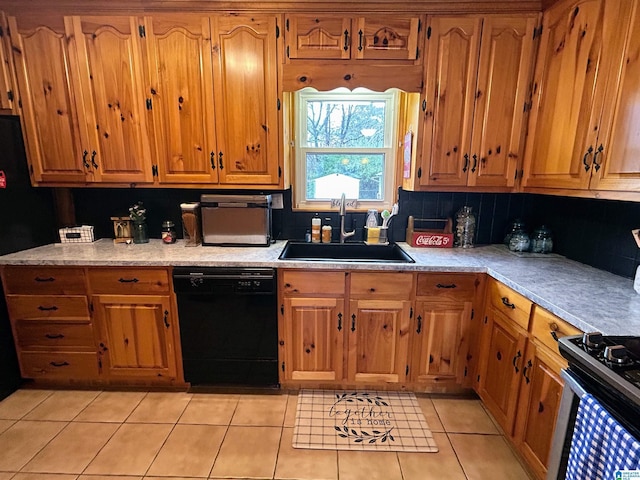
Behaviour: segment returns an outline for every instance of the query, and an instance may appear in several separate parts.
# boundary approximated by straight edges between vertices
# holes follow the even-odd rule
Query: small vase
[[[133,243],[137,244],[148,243],[149,239],[147,230],[147,226],[145,222],[133,222]]]

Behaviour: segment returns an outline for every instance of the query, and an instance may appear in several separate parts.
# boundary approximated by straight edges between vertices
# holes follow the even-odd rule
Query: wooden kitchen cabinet
[[[169,296],[139,295],[104,295],[100,294],[92,297],[96,319],[100,332],[99,352],[104,374],[113,377],[124,377],[143,378],[147,377],[172,379],[176,377],[176,357],[173,328],[175,317],[172,313]]]
[[[420,16],[384,15],[371,15],[363,17],[323,14],[292,14],[285,17],[286,58],[292,60],[299,59],[316,60],[333,59],[350,60],[401,60],[413,62],[419,59],[419,33],[422,20]]]
[[[279,160],[279,135],[278,120],[279,108],[276,47],[277,41],[277,16],[267,14],[247,16],[239,15],[220,15],[210,18],[212,27],[213,79],[215,102],[216,134],[218,147],[217,162],[218,174],[221,184],[248,185],[280,185],[282,171]]]
[[[148,51],[147,72],[150,86],[145,93],[151,108],[148,112],[152,125],[157,163],[158,179],[160,183],[193,183],[214,184],[218,182],[218,152],[215,137],[216,117],[213,98],[213,68],[211,52],[211,29],[208,17],[180,15],[144,17],[145,41]]]
[[[8,32],[8,23],[5,13],[0,11],[0,110],[4,110],[4,113],[17,113],[17,106],[14,101],[17,94],[13,73],[13,63],[11,57],[11,47]]]
[[[549,455],[564,383],[560,375],[561,369],[567,367],[567,362],[559,353],[556,339],[568,335],[579,335],[580,331],[538,306],[534,305],[531,320],[531,334],[527,344],[523,366],[514,433],[514,443],[537,477],[542,480],[546,477]]]
[[[96,347],[94,329],[89,307],[84,270],[80,268],[8,266],[3,269],[3,282],[7,305],[22,376],[42,381],[79,382],[89,382],[99,378],[99,362]]]
[[[80,134],[78,105],[82,106],[77,78],[72,74],[75,70],[75,51],[69,39],[72,33],[63,17],[50,15],[45,17],[33,16],[9,17],[8,21],[11,32],[11,45],[21,105],[21,118],[30,167],[31,180],[35,183],[85,183],[91,167],[87,161],[89,153],[89,145],[83,145]],[[88,152],[83,157],[83,149]]]
[[[343,363],[344,333],[347,327],[344,297],[346,289],[345,272],[325,272],[291,271],[286,270],[279,273],[280,310],[279,321],[279,353],[281,368],[281,384],[290,381],[312,381],[320,383],[339,383],[344,378]]]
[[[459,274],[419,273],[417,277],[415,318],[411,335],[411,380],[421,387],[433,392],[442,389],[450,391],[457,386],[469,387],[473,382],[477,359],[477,333],[472,322],[484,292],[483,275],[471,274]]]
[[[606,190],[636,192],[640,191],[640,169],[634,155],[638,141],[638,109],[635,100],[640,93],[638,52],[640,45],[638,2],[634,0],[607,2],[600,0],[576,0],[559,2],[545,13],[534,81],[534,92],[525,164],[525,187],[576,190]]]
[[[137,17],[103,17],[81,16],[68,19],[73,25],[73,37],[77,46],[81,105],[81,130],[85,136],[84,144],[88,146],[89,156],[87,161],[91,164],[93,181],[119,183],[149,183],[153,181],[150,149],[144,112],[145,106],[143,86],[142,39]]]
[[[423,110],[421,160],[417,174],[419,186],[457,187],[462,186],[509,188],[515,186],[515,175],[522,155],[523,145],[525,111],[534,45],[534,36],[537,16],[521,16],[449,17],[431,16],[427,45],[426,84],[421,105]]]
[[[413,275],[409,273],[383,272],[368,273],[362,272],[352,272],[351,276],[347,332],[348,346],[347,377],[348,381],[358,383],[401,383],[406,381],[409,356],[409,338],[412,308]]]
[[[89,285],[96,323],[99,333],[98,351],[104,375],[111,378],[130,379],[134,381],[156,380],[162,383],[175,381],[178,376],[177,363],[178,328],[176,311],[170,296],[169,272],[165,269],[137,269],[89,268],[88,273]]]

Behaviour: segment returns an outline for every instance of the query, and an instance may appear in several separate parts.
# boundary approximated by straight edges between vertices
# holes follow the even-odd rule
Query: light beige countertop
[[[608,335],[640,335],[640,296],[633,289],[633,281],[556,255],[519,258],[500,245],[481,246],[471,249],[434,249],[414,248],[400,242],[403,249],[416,260],[413,264],[366,262],[323,262],[280,260],[278,258],[286,242],[279,241],[268,247],[216,247],[208,246],[186,247],[183,240],[169,246],[154,238],[147,244],[115,244],[109,239],[102,239],[90,244],[52,244],[6,255],[0,257],[0,265],[134,266],[265,267],[277,268],[377,270],[398,271],[485,272],[583,331],[599,331]]]

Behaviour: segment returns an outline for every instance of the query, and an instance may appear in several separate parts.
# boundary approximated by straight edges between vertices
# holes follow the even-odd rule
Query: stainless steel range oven
[[[609,414],[636,439],[640,439],[640,337],[630,336],[604,336],[599,333],[586,333],[582,336],[572,336],[559,338],[559,351],[568,361],[569,366],[562,373],[565,383],[556,425],[548,469],[547,480],[561,480],[565,478],[576,416],[581,397],[588,393],[592,395]]]

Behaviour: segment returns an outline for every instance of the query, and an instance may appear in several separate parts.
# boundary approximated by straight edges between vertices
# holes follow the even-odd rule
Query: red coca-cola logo
[[[415,246],[436,246],[443,247],[448,245],[451,241],[450,237],[442,235],[418,235],[415,239]]]

